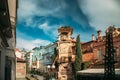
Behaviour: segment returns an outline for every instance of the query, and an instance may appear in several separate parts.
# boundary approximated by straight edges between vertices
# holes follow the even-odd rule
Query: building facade
[[[27,51],[20,50],[17,48],[16,47],[15,52],[16,57],[21,59],[25,60],[25,54],[27,54]]]
[[[69,66],[65,64],[69,64],[69,58],[70,60],[69,56],[70,58],[71,56],[73,63],[75,59],[75,45],[76,41],[71,38],[71,33],[72,33],[71,29],[67,29],[63,27],[58,29],[59,35],[57,46],[58,54],[52,65],[54,65],[56,61],[59,65],[58,72],[58,80],[62,80],[62,75],[63,77],[63,79],[67,80],[67,78],[72,74],[68,74],[68,76],[65,72],[67,68],[66,66]],[[92,40],[87,42],[81,43],[82,49],[82,62],[83,66],[82,67],[85,67],[87,62],[87,66],[86,68],[98,68],[103,69],[104,67],[104,62],[105,50],[106,38],[104,35],[103,37],[100,30],[98,31],[97,32],[97,36],[96,40],[93,34],[92,36]],[[113,41],[115,52],[115,59],[117,63],[115,63],[115,67],[119,69],[120,67],[120,28],[111,27],[113,28]],[[108,27],[108,29],[106,31],[110,29]],[[69,70],[70,68],[68,70],[70,71],[72,70]],[[84,75],[83,72],[82,75]],[[86,69],[84,68],[82,68],[84,69]]]
[[[26,61],[24,59],[20,58],[17,57],[16,60],[16,79],[19,78],[25,78],[26,74]]]
[[[17,48],[15,49],[16,61],[16,79],[19,78],[25,78],[26,74],[26,65],[25,54],[27,54],[27,52],[22,50],[21,51]]]
[[[106,37],[101,35],[102,34],[101,31],[96,32],[99,34],[97,34],[97,38],[96,40],[92,34],[92,40],[88,42],[82,43],[82,48],[83,56],[83,60],[84,62],[88,61],[92,61],[93,63],[93,68],[95,64],[99,62],[103,64],[104,62],[105,51]],[[115,53],[115,58],[117,62],[115,65],[118,66],[116,65],[120,65],[120,28],[118,28],[112,27],[114,31],[113,32],[113,40],[114,48],[116,52]],[[109,28],[107,29],[106,30],[106,31],[110,29]]]
[[[32,58],[34,51],[35,50],[31,50],[25,54],[26,65],[27,71],[25,72],[28,72],[32,70],[32,60],[33,56]]]
[[[47,65],[45,66],[52,64],[52,59],[51,58],[54,53],[54,49],[56,48],[57,44],[56,43],[52,43],[48,45],[46,45],[45,50],[45,54],[43,56],[44,58],[43,63],[44,61],[44,65]]]
[[[1,0],[0,3],[0,80],[15,80],[16,68],[15,70],[16,66],[15,68],[16,61],[15,54],[16,36],[16,24],[17,16],[16,18],[17,14],[17,0]]]
[[[105,61],[104,63],[105,59],[105,56],[106,52],[105,54],[106,42],[106,36],[102,36],[101,33],[101,31],[98,31],[97,38],[95,39],[93,34],[92,36],[92,40],[88,42],[82,44],[82,47],[83,57],[84,55],[83,60],[84,62],[88,62],[90,61],[92,62],[88,68],[93,68],[91,69],[84,70],[82,71],[78,71],[78,80],[88,79],[91,80],[103,80],[104,78],[104,69],[105,65],[104,67]],[[116,63],[115,64],[115,75],[116,79],[114,80],[118,80],[120,79],[119,75],[120,77],[120,72],[119,74],[120,70],[120,28],[115,28],[114,26],[110,26],[110,27],[105,30],[108,31],[110,30],[108,29],[112,28],[113,32],[113,43],[115,52],[114,55],[115,55],[114,58]],[[91,54],[93,55],[90,55]]]
[[[41,47],[36,47],[32,50],[34,50],[34,52],[32,56],[32,68],[37,69],[35,70],[43,71],[44,70],[43,67],[44,69],[43,62],[43,56],[45,52],[45,46],[39,46]]]
[[[72,62],[73,62],[75,58],[75,53],[76,55],[75,50],[75,41],[72,37],[73,28],[72,30],[72,28],[67,26],[64,26],[58,29],[59,35],[58,41],[57,44],[58,48],[57,46],[58,54],[58,60],[57,60],[59,64],[58,71],[58,80],[74,80],[74,76],[72,68]]]

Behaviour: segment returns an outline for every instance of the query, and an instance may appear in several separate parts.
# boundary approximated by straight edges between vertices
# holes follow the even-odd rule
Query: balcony
[[[72,61],[72,59],[71,61],[72,57],[61,57],[58,62],[61,63],[67,63]]]

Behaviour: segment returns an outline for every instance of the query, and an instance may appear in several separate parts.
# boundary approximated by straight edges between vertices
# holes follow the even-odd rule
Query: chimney
[[[93,33],[92,35],[92,41],[96,40],[95,39],[95,37]]]
[[[99,31],[97,31],[98,36],[97,37],[97,41],[101,41],[102,40],[102,36],[101,31],[100,29]]]
[[[99,30],[97,31],[98,37],[98,38],[102,37],[101,30]]]

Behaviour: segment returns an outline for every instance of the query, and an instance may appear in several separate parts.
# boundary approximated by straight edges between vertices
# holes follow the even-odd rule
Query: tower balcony
[[[72,62],[72,57],[62,57],[57,61],[60,63],[65,63]]]

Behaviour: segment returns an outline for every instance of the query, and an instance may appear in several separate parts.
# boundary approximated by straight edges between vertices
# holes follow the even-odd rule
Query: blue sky
[[[96,31],[98,30],[102,30],[103,36],[104,34],[105,29],[111,25],[115,25],[116,27],[120,27],[120,1],[118,0],[19,0],[18,8],[18,12],[17,33],[17,47],[21,49],[21,48],[25,48],[29,50],[30,50],[36,46],[45,45],[46,45],[55,41],[56,41],[58,36],[57,29],[62,26],[70,26],[74,29],[73,33],[73,37],[77,38],[76,37],[79,33],[80,35],[82,43],[83,42],[90,41],[91,39],[91,35],[94,34],[97,36]]]

